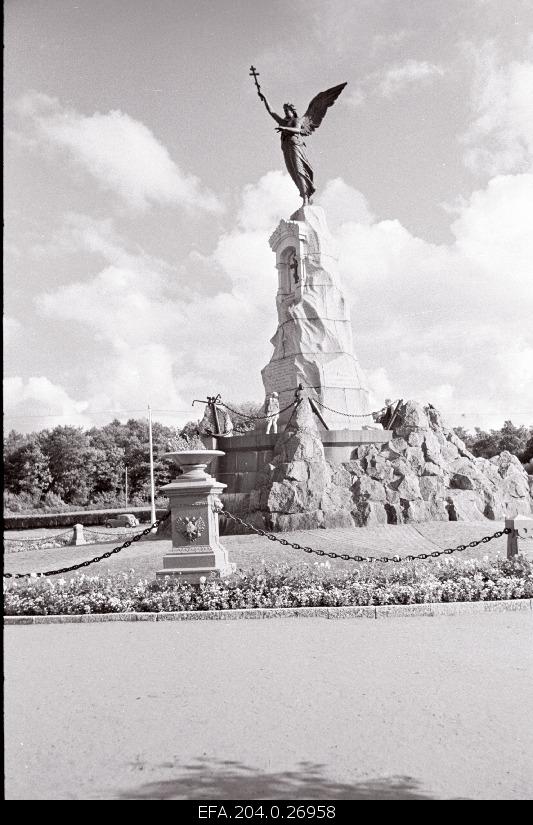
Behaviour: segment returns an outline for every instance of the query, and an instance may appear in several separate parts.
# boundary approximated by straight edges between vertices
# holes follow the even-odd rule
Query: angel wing
[[[325,115],[327,110],[336,100],[347,84],[346,82],[318,94],[311,101],[301,122],[301,135],[310,135],[315,129],[319,127]]]

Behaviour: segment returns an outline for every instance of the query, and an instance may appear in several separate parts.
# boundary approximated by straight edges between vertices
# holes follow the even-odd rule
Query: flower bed
[[[358,606],[533,598],[533,563],[521,556],[510,560],[446,560],[429,563],[406,563],[391,565],[362,564],[349,573],[333,572],[329,562],[295,566],[284,565],[268,566],[250,573],[240,571],[226,579],[209,578],[196,587],[168,578],[155,580],[139,579],[134,570],[114,576],[78,575],[69,580],[37,578],[18,580],[4,580],[4,615],[35,615],[134,612],[159,612],[224,609],[323,606]]]

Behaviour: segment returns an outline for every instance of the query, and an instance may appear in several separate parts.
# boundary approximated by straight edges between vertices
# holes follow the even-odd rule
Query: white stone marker
[[[199,584],[201,577],[207,577],[214,573],[219,576],[229,575],[236,567],[228,562],[227,551],[220,545],[217,508],[220,504],[218,496],[227,485],[218,482],[206,472],[206,468],[216,456],[225,455],[222,450],[196,450],[165,453],[165,457],[172,458],[182,469],[184,473],[160,489],[169,498],[172,542],[172,550],[163,557],[163,569],[156,572],[156,577],[177,576],[188,583]]]

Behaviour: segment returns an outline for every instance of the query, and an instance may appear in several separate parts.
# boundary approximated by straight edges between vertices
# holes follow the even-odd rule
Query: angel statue
[[[276,130],[281,133],[281,145],[287,169],[298,189],[304,206],[312,203],[311,198],[315,191],[313,180],[313,171],[306,154],[304,136],[308,136],[319,127],[328,109],[336,100],[347,84],[343,83],[318,94],[311,101],[303,118],[299,118],[296,110],[293,104],[287,103],[283,104],[284,118],[273,112],[265,96],[261,91],[257,78],[258,73],[252,65],[250,74],[253,76],[259,96],[271,117],[278,123]]]

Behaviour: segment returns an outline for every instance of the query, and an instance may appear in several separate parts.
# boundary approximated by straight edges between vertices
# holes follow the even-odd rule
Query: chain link
[[[83,532],[84,536],[86,535],[103,537],[103,539],[107,539],[108,541],[112,541],[115,539],[116,535],[102,531],[97,531],[84,528]],[[131,530],[129,531],[125,530],[119,535],[128,537],[135,534],[135,530]]]
[[[140,533],[136,534],[119,546],[101,555],[75,565],[54,570],[32,574],[33,573],[4,573],[2,578],[25,578],[34,575],[38,577],[44,577],[71,572],[78,569],[90,566],[92,564],[111,557],[111,555],[115,554],[128,547],[133,543],[139,541],[143,536],[147,535],[165,521],[171,515],[169,510],[165,515],[158,519],[151,525]]]
[[[374,413],[360,414],[350,414],[340,411],[334,409],[324,404],[317,398],[313,398],[313,401],[323,408],[329,411],[342,416],[349,418],[362,418],[369,417],[373,419],[374,414],[376,414],[380,411],[375,411]]]
[[[380,557],[343,554],[318,550],[288,541],[261,529],[224,510],[220,510],[220,514],[264,537],[271,541],[279,543],[284,546],[325,557],[347,561],[362,562],[382,562],[380,563],[411,561],[419,559],[436,558],[442,555],[449,555],[455,552],[462,552],[468,548],[472,548],[511,533],[511,528],[507,528],[468,544],[429,553],[423,553],[401,557],[397,555]]]
[[[65,536],[73,533],[73,529],[72,528],[60,534],[56,534],[51,536],[44,536],[27,539],[11,538],[5,538],[5,544],[32,544],[37,545],[43,543],[47,543],[56,540]]]
[[[266,415],[258,415],[246,414],[234,409],[221,400],[217,402],[218,405],[226,408],[229,412],[248,420],[267,420],[283,413],[295,405],[296,400],[278,412]],[[377,415],[379,411],[363,414],[349,414],[345,412],[336,410],[324,404],[317,398],[313,396],[312,400],[324,409],[336,414],[349,418],[355,419],[370,418],[374,421],[374,415]],[[314,387],[302,387],[302,389],[314,389]]]
[[[257,415],[245,414],[238,411],[230,407],[223,402],[219,402],[219,406],[225,407],[228,411],[245,419],[250,420],[266,420],[277,416],[286,411],[290,409],[294,406],[294,402],[293,402],[284,408],[275,413],[267,414],[269,415]]]
[[[506,528],[493,534],[467,544],[461,544],[454,548],[447,548],[441,551],[435,551],[428,553],[423,553],[401,557],[397,555],[381,557],[341,554],[319,550],[280,538],[274,534],[256,527],[249,523],[221,508],[218,512],[236,523],[249,529],[256,534],[278,543],[284,546],[322,557],[347,561],[361,562],[398,563],[406,561],[424,560],[430,558],[437,558],[443,555],[449,555],[455,552],[462,552],[469,548],[475,548],[481,544],[485,544],[496,538],[512,533],[511,528]],[[101,555],[75,565],[35,574],[29,573],[4,573],[3,578],[23,578],[33,576],[44,577],[66,573],[89,566],[92,564],[108,558],[138,541],[169,518],[170,511],[140,533],[133,536],[121,545]]]

